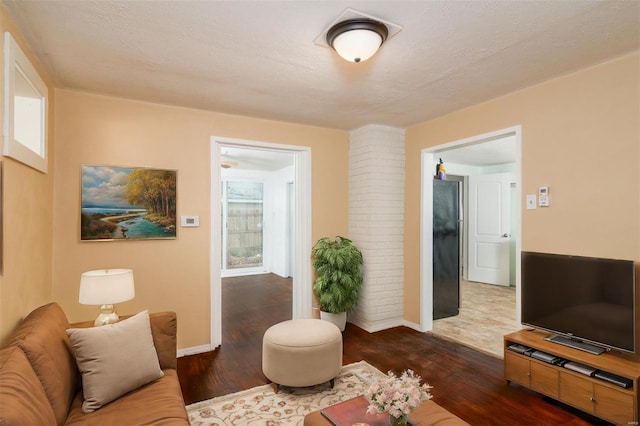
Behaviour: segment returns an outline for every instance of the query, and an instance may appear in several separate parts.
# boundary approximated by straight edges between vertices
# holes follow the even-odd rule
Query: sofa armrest
[[[161,369],[177,369],[177,316],[175,312],[167,311],[166,312],[150,313],[151,329],[155,348],[158,356]]]

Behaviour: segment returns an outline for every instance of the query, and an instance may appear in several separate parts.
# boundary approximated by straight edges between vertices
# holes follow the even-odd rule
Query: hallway
[[[434,321],[433,334],[455,341],[503,359],[503,336],[520,329],[519,325],[516,321],[516,300],[515,287],[506,287],[465,281],[461,281],[461,306],[459,315]]]

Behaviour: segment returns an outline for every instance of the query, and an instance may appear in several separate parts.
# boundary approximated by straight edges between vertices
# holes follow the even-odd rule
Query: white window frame
[[[47,138],[48,128],[48,88],[13,37],[9,32],[5,32],[4,39],[5,58],[4,99],[4,121],[3,132],[4,138],[3,155],[13,158],[43,173],[47,173],[48,161],[48,142]],[[35,137],[39,139],[31,143],[22,142],[16,138],[16,123],[36,123],[35,127],[37,128]],[[29,96],[32,101],[32,106],[28,108],[15,108],[16,102],[25,97],[16,92],[17,87],[16,79],[21,77],[37,97]]]

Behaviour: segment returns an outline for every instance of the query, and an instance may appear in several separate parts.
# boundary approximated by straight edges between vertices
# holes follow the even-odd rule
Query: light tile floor
[[[473,282],[461,281],[461,306],[459,315],[434,321],[434,327],[432,333],[474,348],[503,359],[503,336],[520,329],[519,325],[516,321],[516,304],[515,287],[506,287]]]

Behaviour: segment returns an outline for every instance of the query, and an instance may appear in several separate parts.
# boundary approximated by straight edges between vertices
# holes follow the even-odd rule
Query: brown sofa
[[[176,341],[176,314],[172,312],[151,313],[150,318],[153,341],[164,376],[157,380],[124,395],[93,412],[86,414],[82,412],[83,395],[81,385],[82,381],[71,344],[66,332],[70,325],[65,314],[58,304],[50,303],[32,311],[9,338],[0,352],[0,425],[141,425],[189,425],[188,419],[177,374]]]

